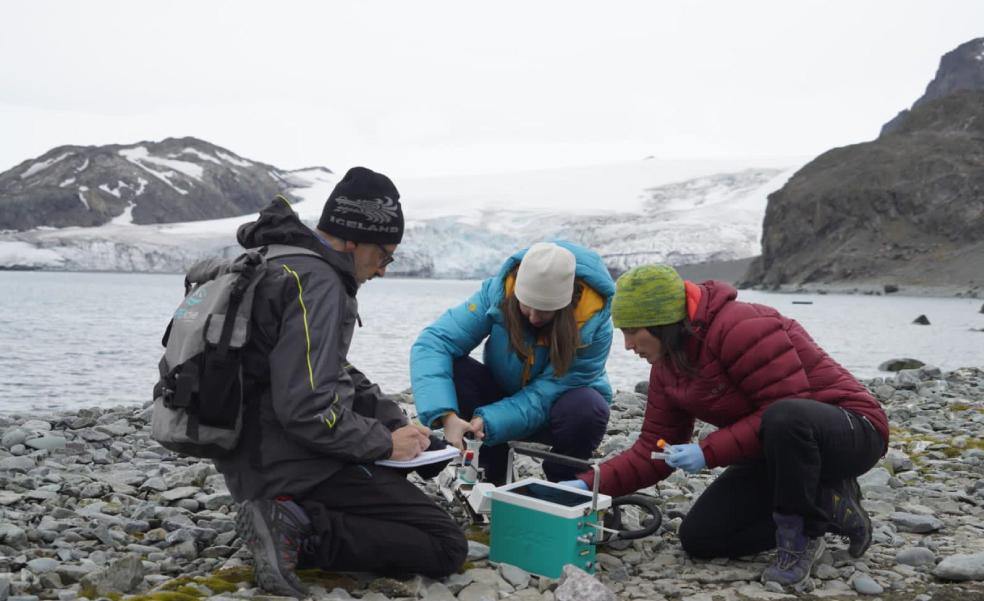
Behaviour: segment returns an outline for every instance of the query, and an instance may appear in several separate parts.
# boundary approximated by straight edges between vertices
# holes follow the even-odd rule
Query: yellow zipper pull
[[[524,386],[529,382],[531,371],[535,361],[535,347],[531,347],[529,355],[527,357],[524,367],[522,382],[522,386]]]

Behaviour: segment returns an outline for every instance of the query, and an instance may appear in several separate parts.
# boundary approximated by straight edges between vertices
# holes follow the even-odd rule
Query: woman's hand
[[[667,456],[665,460],[666,464],[673,468],[678,468],[690,473],[695,473],[703,469],[706,465],[706,461],[702,450],[699,444],[666,445],[665,449]]]
[[[561,486],[583,490],[588,490],[587,484],[583,480],[578,479],[563,481],[556,483]]]
[[[464,443],[463,439],[465,434],[472,431],[472,425],[452,412],[443,417],[444,436],[446,441],[460,450],[464,450]]]
[[[470,426],[470,430],[474,436],[478,440],[483,440],[485,437],[484,426],[484,422],[483,418],[479,416],[475,416],[471,421]]]

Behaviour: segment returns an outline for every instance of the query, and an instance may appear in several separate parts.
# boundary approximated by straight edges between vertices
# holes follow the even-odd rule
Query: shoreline
[[[792,295],[805,294],[828,295],[826,294],[897,297],[930,298],[953,298],[984,299],[984,288],[975,286],[947,285],[920,285],[892,284],[896,289],[890,292],[886,291],[886,284],[867,282],[841,282],[837,283],[801,285],[782,285],[777,289],[758,286],[739,289]]]
[[[886,284],[875,282],[835,282],[803,285],[784,284],[778,287],[754,286],[738,287],[738,292],[751,291],[785,295],[799,295],[810,294],[817,295],[884,296],[922,298],[949,298],[984,299],[984,287],[952,284],[946,285],[928,285]],[[94,274],[153,275],[171,276],[184,275],[184,272],[154,271],[76,270],[10,266],[0,266],[0,272],[23,273]],[[735,285],[735,279],[716,275],[707,272],[687,269],[694,266],[679,266],[677,268],[685,279],[698,282],[708,279],[718,279]],[[438,281],[480,281],[485,278],[476,275],[472,278],[450,277],[427,277],[399,274],[386,275],[389,280]],[[886,291],[886,286],[894,286],[894,290],[890,292]]]
[[[15,601],[99,599],[146,601],[171,590],[197,591],[193,598],[229,601],[263,596],[252,581],[248,552],[239,544],[234,525],[236,506],[210,461],[176,456],[149,439],[149,408],[137,406],[0,417],[0,598]],[[873,592],[885,601],[973,598],[984,590],[984,369],[966,368],[944,373],[930,366],[866,380],[865,384],[884,405],[893,431],[887,456],[859,480],[873,524],[873,545],[862,559],[852,559],[833,537],[814,572],[815,595],[833,601]],[[693,601],[785,598],[759,584],[758,575],[771,560],[771,552],[736,560],[693,560],[684,553],[675,532],[694,500],[720,472],[720,468],[691,476],[676,472],[657,486],[641,491],[654,496],[665,518],[658,534],[617,547],[599,547],[597,581],[618,599]],[[489,562],[485,536],[471,527],[469,561],[460,573],[439,581],[416,576],[405,579],[304,573],[315,599],[443,599],[447,601],[512,598],[527,601],[558,601],[563,598],[562,583]],[[627,390],[616,393],[607,433],[599,448],[599,458],[608,458],[630,447],[640,429],[646,397]],[[465,526],[461,507],[446,505],[434,481],[412,479]],[[539,466],[524,456],[518,463],[521,476],[539,475]],[[403,409],[413,414],[412,398],[403,394]],[[698,438],[711,430],[705,423],[698,430]]]
[[[749,285],[739,287],[739,291],[746,290],[782,294],[828,294],[946,298],[950,297],[984,299],[984,286],[972,283],[949,283],[943,284],[907,283],[901,278],[884,277],[842,281],[820,282],[801,284],[783,284],[779,286]],[[750,264],[758,257],[726,261],[714,261],[685,265],[674,266],[683,278],[697,282],[707,279],[714,279],[728,282],[738,286],[738,282],[743,282]]]

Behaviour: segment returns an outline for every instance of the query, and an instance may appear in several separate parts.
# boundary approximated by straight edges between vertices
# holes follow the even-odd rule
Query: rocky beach
[[[150,440],[149,408],[122,407],[111,409],[88,409],[50,416],[0,415],[0,601],[22,601],[87,599],[185,601],[200,599],[271,599],[253,584],[249,554],[240,544],[234,529],[236,506],[210,462],[178,457]],[[881,463],[860,479],[865,505],[873,520],[874,542],[862,559],[850,558],[842,541],[828,534],[828,550],[813,571],[813,592],[798,598],[910,600],[984,600],[984,370],[970,367],[946,373],[928,366],[864,382],[884,405],[892,426],[891,448]],[[657,498],[665,518],[658,534],[645,539],[599,549],[596,577],[571,572],[558,580],[535,577],[509,565],[488,562],[487,532],[467,525],[458,507],[450,508],[470,534],[469,560],[460,573],[440,582],[420,577],[399,580],[364,574],[301,573],[314,599],[420,599],[448,601],[635,599],[661,601],[722,601],[790,599],[794,596],[761,586],[758,575],[771,559],[770,553],[736,560],[693,561],[682,552],[675,531],[691,504],[717,474],[715,469],[691,476],[678,472],[647,492]],[[601,454],[609,457],[630,445],[640,428],[646,397],[634,391],[618,392]],[[442,504],[435,481],[419,483]],[[537,473],[537,466],[527,459],[520,462],[520,472]]]

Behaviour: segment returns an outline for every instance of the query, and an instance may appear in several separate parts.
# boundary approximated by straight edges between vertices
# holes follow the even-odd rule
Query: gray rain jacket
[[[303,224],[283,197],[278,197],[254,222],[242,225],[236,238],[245,249],[277,244],[297,246],[317,252],[319,257],[304,255],[280,257],[268,261],[267,274],[255,291],[250,340],[244,352],[246,406],[243,432],[238,447],[228,456],[214,462],[224,476],[230,491],[237,501],[286,495],[301,497],[349,463],[368,463],[392,454],[391,431],[409,422],[401,409],[346,360],[358,314],[352,256],[332,249]]]

